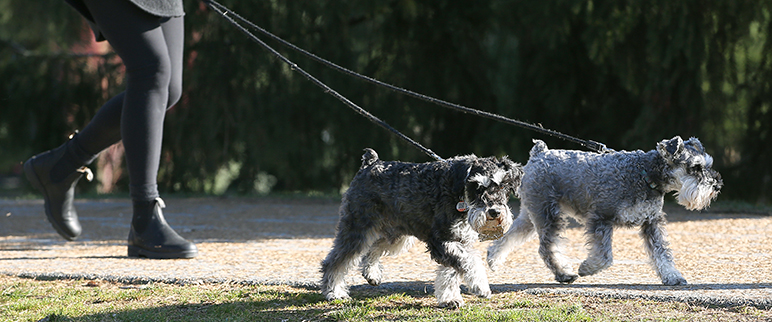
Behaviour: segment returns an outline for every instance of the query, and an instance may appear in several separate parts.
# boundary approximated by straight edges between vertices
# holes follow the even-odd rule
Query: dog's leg
[[[363,254],[373,243],[380,236],[371,228],[360,230],[361,226],[351,222],[354,220],[343,216],[339,225],[339,230],[333,242],[333,248],[322,263],[322,269],[323,276],[321,284],[322,292],[328,300],[349,298],[348,291],[345,281],[345,277],[350,268],[357,266]]]
[[[491,294],[484,263],[477,252],[473,249],[471,245],[466,245],[460,242],[442,241],[429,242],[430,252],[433,259],[442,265],[453,269],[460,274],[472,293],[481,297],[490,298]],[[449,291],[450,288],[439,285],[435,285],[437,290]],[[446,281],[438,275],[437,281]],[[446,299],[449,295],[442,293],[442,297]],[[444,301],[438,296],[441,306]],[[460,298],[460,289],[458,294]]]
[[[376,286],[380,285],[382,278],[382,265],[380,262],[380,257],[383,256],[386,251],[391,245],[386,238],[381,238],[375,242],[368,253],[365,257],[362,263],[362,274],[371,286]]]
[[[415,241],[415,237],[409,236],[403,236],[392,243],[387,238],[381,238],[374,243],[367,255],[366,255],[362,264],[362,274],[369,284],[375,286],[380,285],[382,278],[382,270],[383,268],[380,262],[380,257],[387,255],[397,255],[411,248]]]
[[[567,225],[567,221],[562,214],[560,207],[557,203],[548,203],[539,214],[535,214],[531,219],[539,235],[539,253],[547,267],[552,271],[555,276],[556,281],[563,284],[569,284],[576,280],[578,276],[572,273],[570,266],[560,251],[560,244],[562,240],[560,233],[564,230]]]
[[[435,282],[435,295],[438,301],[440,307],[453,308],[458,308],[462,306],[464,302],[460,292],[460,277],[458,272],[454,268],[441,265],[438,269]]]
[[[645,248],[651,259],[653,267],[664,285],[686,285],[687,281],[675,267],[673,257],[666,240],[666,232],[664,226],[665,222],[664,217],[664,213],[660,214],[662,215],[649,222],[646,222],[642,225],[640,234],[644,240]]]
[[[588,256],[581,264],[578,271],[579,276],[585,276],[592,275],[604,269],[609,267],[613,264],[612,243],[613,228],[612,224],[599,219],[586,222],[586,231],[587,243],[590,247]],[[590,218],[599,217],[596,215],[591,215]]]
[[[534,236],[535,230],[526,208],[521,206],[520,213],[518,217],[514,221],[510,228],[501,239],[494,241],[488,249],[487,256],[487,262],[490,268],[495,271],[506,259],[509,254],[518,246],[525,242]]]

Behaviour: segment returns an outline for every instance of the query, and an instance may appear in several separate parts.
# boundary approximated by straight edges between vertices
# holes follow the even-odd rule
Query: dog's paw
[[[381,277],[375,278],[367,276],[364,276],[368,283],[372,286],[377,286],[381,284]]]
[[[610,262],[602,263],[586,260],[581,263],[581,264],[578,270],[578,276],[586,276],[593,275],[604,269],[610,267],[612,263]]]
[[[563,274],[559,275],[555,276],[556,281],[562,284],[570,284],[574,282],[578,277],[578,275],[572,274]]]
[[[487,261],[488,266],[491,270],[492,271],[497,271],[500,267],[500,263],[493,261],[489,261],[491,260]]]
[[[457,309],[463,306],[464,302],[462,298],[455,298],[457,299],[453,299],[439,303],[439,307],[449,309]]]
[[[578,270],[578,275],[583,277],[595,274],[599,270],[590,268],[584,263],[581,264]]]
[[[326,299],[329,301],[340,300],[345,300],[350,298],[349,294],[345,291],[339,290],[335,291],[331,291],[324,294]]]
[[[686,285],[687,283],[686,279],[684,278],[679,274],[677,275],[673,275],[665,277],[662,278],[662,283],[667,286],[671,286]]]
[[[499,269],[501,265],[505,258],[500,257],[502,256],[497,256],[496,252],[489,249],[487,252],[487,256],[486,261],[489,267],[492,271],[495,271]]]
[[[470,292],[482,298],[491,298],[492,294],[492,293],[488,285],[486,283],[486,285],[479,287],[474,287],[470,288]]]
[[[380,269],[365,269],[362,274],[369,284],[373,286],[377,286],[381,284],[382,280],[382,276],[381,271]]]

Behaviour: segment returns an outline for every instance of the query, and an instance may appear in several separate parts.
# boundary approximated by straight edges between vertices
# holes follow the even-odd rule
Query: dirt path
[[[66,242],[55,233],[43,215],[41,200],[0,200],[0,274],[46,278],[93,278],[124,282],[215,283],[255,283],[317,286],[320,278],[319,264],[331,247],[337,216],[338,202],[329,200],[226,199],[208,198],[204,199],[166,199],[166,220],[184,236],[197,242],[200,257],[190,260],[163,260],[127,259],[125,241],[130,219],[130,202],[126,200],[76,200],[84,232],[79,241]],[[664,287],[647,263],[641,240],[635,229],[618,229],[614,236],[614,266],[595,276],[581,278],[571,285],[558,285],[538,257],[536,240],[529,242],[512,254],[500,270],[488,273],[494,293],[516,291],[532,293],[565,293],[617,298],[641,298],[664,301],[680,301],[719,306],[748,305],[769,310],[772,305],[772,217],[746,214],[730,214],[718,212],[695,213],[676,208],[666,208],[669,214],[669,237],[677,265],[690,284],[678,287]],[[385,276],[382,288],[427,290],[431,294],[436,266],[420,243],[406,254],[384,258]],[[585,254],[584,245],[579,228],[569,229],[565,252],[577,268]],[[359,288],[370,288],[358,272],[352,271],[347,279],[354,293]],[[483,254],[489,243],[478,244],[478,248]]]

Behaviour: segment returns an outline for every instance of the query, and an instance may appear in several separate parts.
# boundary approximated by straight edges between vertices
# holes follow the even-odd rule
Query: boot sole
[[[128,246],[128,257],[133,258],[163,259],[188,259],[196,257],[198,254],[197,250],[176,253],[158,252],[149,251],[145,249],[139,247],[133,246]]]
[[[44,205],[45,213],[49,222],[50,222],[59,235],[67,240],[72,241],[76,240],[78,236],[73,236],[68,234],[58,225],[53,217],[50,207],[49,197],[47,192],[42,183],[42,180],[38,176],[32,164],[33,158],[25,162],[23,166],[24,171],[27,178],[34,188],[40,191],[43,195],[45,201]]]

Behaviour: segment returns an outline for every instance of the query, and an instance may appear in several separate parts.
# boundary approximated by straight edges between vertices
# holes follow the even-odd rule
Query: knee
[[[160,60],[156,75],[157,84],[163,87],[158,90],[167,90],[167,95],[166,110],[171,109],[174,105],[178,103],[182,95],[182,76],[181,70],[172,67],[170,62],[167,60]]]
[[[178,103],[181,98],[182,94],[182,84],[181,77],[176,77],[172,76],[168,89],[168,95],[167,110],[172,108],[176,104]]]
[[[180,100],[182,93],[181,75],[176,75],[168,58],[164,57],[155,57],[151,60],[148,60],[145,64],[138,66],[127,67],[127,73],[133,87],[137,88],[141,91],[145,91],[157,93],[167,93],[165,109],[169,109]]]

